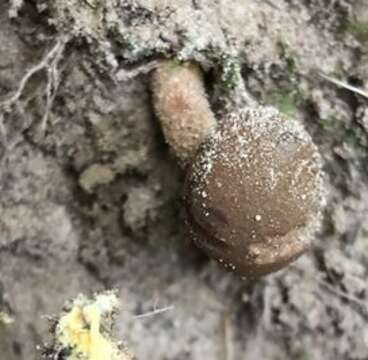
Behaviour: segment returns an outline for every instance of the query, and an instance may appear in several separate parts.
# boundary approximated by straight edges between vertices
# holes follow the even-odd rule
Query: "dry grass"
[[[362,89],[351,85],[344,81],[326,75],[321,73],[319,73],[319,76],[328,81],[334,84],[339,87],[346,89],[355,93],[368,99],[368,92],[367,92]]]

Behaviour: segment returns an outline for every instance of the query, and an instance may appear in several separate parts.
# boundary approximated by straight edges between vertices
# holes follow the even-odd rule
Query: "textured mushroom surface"
[[[199,247],[226,267],[247,277],[257,277],[280,269],[296,258],[307,249],[311,238],[318,227],[322,197],[321,160],[317,149],[305,129],[296,122],[282,116],[274,108],[245,109],[230,115],[223,121],[214,135],[202,145],[188,171],[185,192],[185,199],[191,238]]]
[[[160,121],[165,138],[172,148],[179,159],[184,165],[188,163],[195,153],[200,145],[212,132],[216,126],[216,121],[209,105],[202,78],[202,75],[198,66],[193,63],[184,63],[180,65],[170,60],[168,61],[162,61],[153,76],[153,92],[155,109]]]

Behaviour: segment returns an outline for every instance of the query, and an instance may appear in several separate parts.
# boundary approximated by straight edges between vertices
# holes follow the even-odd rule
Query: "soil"
[[[65,301],[81,293],[88,294],[104,289],[118,289],[123,308],[116,322],[116,334],[139,359],[222,359],[226,360],[279,359],[368,359],[368,289],[367,276],[368,256],[368,3],[364,0],[174,0],[62,0],[1,0],[0,9],[0,313],[8,314],[15,321],[0,325],[0,358],[6,360],[30,360],[41,359],[37,346],[48,340],[48,316],[59,313]],[[318,146],[323,157],[328,195],[323,228],[317,235],[309,252],[284,270],[251,283],[225,271],[195,248],[186,238],[182,198],[182,185],[185,174],[165,142],[151,102],[150,72],[160,58],[173,56],[181,60],[196,60],[204,69],[210,104],[219,113],[224,94],[238,85],[234,72],[238,71],[248,94],[260,104],[272,105],[303,123]],[[339,86],[331,78],[360,88],[362,93]],[[135,317],[154,310],[167,308],[153,316]]]

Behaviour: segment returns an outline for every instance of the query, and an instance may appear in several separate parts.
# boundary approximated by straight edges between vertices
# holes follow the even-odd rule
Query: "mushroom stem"
[[[154,73],[152,79],[154,106],[162,127],[165,138],[184,167],[187,165],[189,160],[193,158],[198,149],[200,144],[212,134],[216,127],[216,120],[209,104],[204,85],[201,70],[198,66],[191,62],[180,64],[172,60],[163,60]]]

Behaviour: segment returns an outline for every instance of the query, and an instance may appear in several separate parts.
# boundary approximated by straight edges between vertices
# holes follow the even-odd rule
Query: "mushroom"
[[[190,237],[197,246],[228,269],[248,278],[255,278],[283,268],[307,250],[320,221],[323,195],[321,160],[317,147],[301,124],[280,114],[274,107],[246,107],[232,111],[217,122],[210,108],[199,67],[190,63],[178,64],[171,61],[163,61],[153,75],[154,105],[167,140],[186,169],[186,176],[184,188],[184,200]]]
[[[159,119],[166,139],[184,167],[194,156],[203,140],[209,136],[216,128],[216,120],[211,110],[206,94],[200,69],[196,64],[190,63],[179,64],[173,61],[162,61],[153,74],[153,92],[155,109]]]

